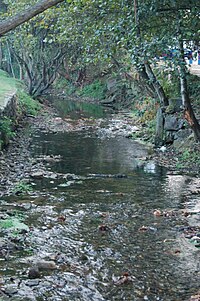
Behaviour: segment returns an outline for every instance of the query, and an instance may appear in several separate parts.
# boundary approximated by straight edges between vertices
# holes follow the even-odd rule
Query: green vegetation
[[[132,111],[132,115],[136,123],[142,124],[143,126],[141,131],[137,132],[133,135],[133,138],[140,138],[140,137],[147,141],[152,142],[153,142],[155,132],[156,120],[156,115],[158,103],[154,102],[156,101],[150,97],[148,97],[144,100],[139,102],[136,102],[133,106]]]
[[[181,152],[178,156],[178,161],[176,165],[177,168],[184,168],[188,166],[188,165],[192,166],[192,164],[196,165],[200,165],[200,162],[199,151],[194,149],[186,149],[185,151]]]
[[[12,210],[14,211],[10,211],[9,216],[6,218],[2,220],[0,220],[0,230],[6,231],[10,232],[13,236],[18,236],[21,232],[25,231],[29,231],[29,227],[24,223],[24,219],[25,219],[24,213],[18,210]]]
[[[5,72],[1,70],[0,71],[0,105],[4,104],[5,98],[7,96],[15,92],[17,88],[16,89],[16,84],[15,80],[11,77]]]
[[[99,100],[105,99],[106,95],[106,85],[103,81],[99,80],[93,80],[92,78],[92,82],[88,84],[89,83],[84,83],[84,85],[82,86],[77,86],[76,83],[73,83],[68,81],[64,78],[59,78],[54,85],[55,89],[59,90],[66,95],[70,95],[74,94],[83,97],[87,97],[92,99]]]
[[[17,183],[13,189],[13,193],[16,194],[24,194],[32,191],[32,186],[24,181],[21,181]]]
[[[19,101],[21,110],[26,114],[27,114],[31,115],[36,116],[41,108],[41,107],[40,103],[36,100],[35,100],[31,97],[23,90],[19,90],[17,93],[17,94]]]
[[[105,95],[106,89],[106,87],[104,83],[103,84],[100,80],[96,80],[90,84],[86,85],[80,90],[78,92],[79,95],[91,98],[98,100],[101,100],[105,98],[106,94]]]
[[[27,94],[25,90],[26,90],[24,83],[20,81],[9,76],[8,73],[4,72],[5,71],[0,70],[0,104],[3,104],[7,95],[8,95],[15,92],[17,93],[18,100],[20,105],[18,109],[20,112],[18,113],[23,113],[32,115],[36,116],[41,107],[40,103],[32,98]],[[1,125],[1,129],[3,126],[3,130],[8,131],[9,127],[9,122],[5,117],[5,120],[3,120],[3,125]]]
[[[9,139],[11,138],[15,135],[12,129],[13,125],[13,121],[7,117],[6,116],[4,117],[0,120],[0,131],[2,136],[5,137],[7,138],[5,139]]]
[[[15,134],[13,130],[13,121],[7,117],[2,117],[0,121],[0,150],[6,145],[8,144],[10,139],[14,137]]]
[[[36,115],[41,107],[38,101],[34,100],[25,92],[25,88],[24,84],[20,81],[11,77],[4,71],[0,70],[0,108],[3,108],[6,98],[11,94],[16,93],[18,101],[17,107],[17,111],[10,117],[5,116],[1,117],[0,124],[0,149],[1,149],[8,144],[10,139],[14,137],[15,133],[14,134],[14,129],[22,115],[25,114]]]
[[[59,77],[53,85],[54,88],[62,93],[66,95],[71,95],[75,93],[77,88],[70,82],[64,78],[63,77]]]
[[[15,217],[11,217],[0,221],[0,229],[5,230],[6,230],[12,233],[13,236],[17,236],[23,231],[29,231],[29,227],[25,224],[19,219]]]

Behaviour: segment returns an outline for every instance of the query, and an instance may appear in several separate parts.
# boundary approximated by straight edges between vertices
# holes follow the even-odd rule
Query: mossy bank
[[[0,70],[0,149],[2,149],[9,144],[10,139],[12,139],[15,134],[15,130],[24,116],[28,115],[36,115],[40,108],[39,103],[34,100],[25,92],[25,88],[22,82],[10,77],[6,72]]]

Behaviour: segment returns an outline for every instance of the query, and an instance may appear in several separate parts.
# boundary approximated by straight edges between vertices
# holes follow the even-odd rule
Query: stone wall
[[[157,110],[156,123],[155,144],[156,147],[160,147],[165,144],[173,144],[173,146],[177,148],[181,145],[182,141],[183,141],[192,135],[192,131],[188,126],[183,118],[183,110],[178,109],[174,110],[171,111],[165,108],[161,108]]]

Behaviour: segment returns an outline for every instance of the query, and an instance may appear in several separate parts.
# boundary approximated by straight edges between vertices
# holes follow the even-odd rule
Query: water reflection
[[[102,107],[98,105],[82,102],[76,101],[72,101],[69,99],[57,99],[53,102],[58,111],[60,116],[64,118],[65,117],[69,114],[72,119],[77,119],[81,117],[90,117],[101,118],[106,116],[105,109]]]

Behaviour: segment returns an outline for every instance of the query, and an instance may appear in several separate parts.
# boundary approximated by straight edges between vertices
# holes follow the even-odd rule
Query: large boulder
[[[183,119],[179,119],[179,118],[173,115],[167,115],[165,116],[164,129],[166,131],[177,131],[183,128],[184,128],[184,121]]]

